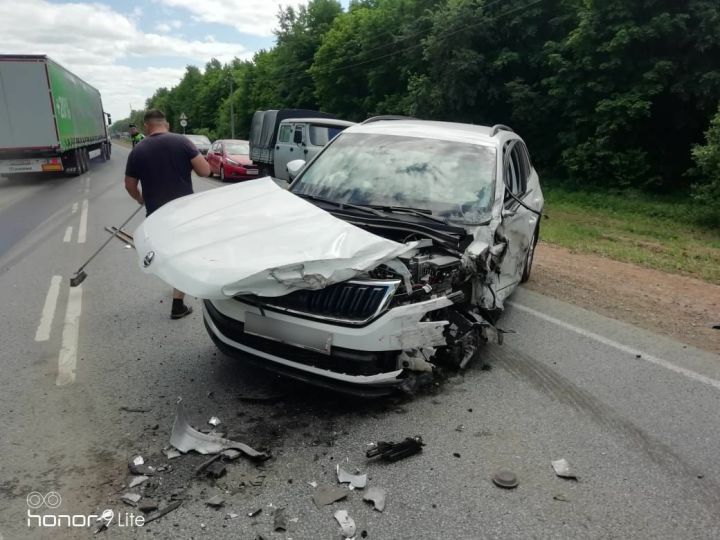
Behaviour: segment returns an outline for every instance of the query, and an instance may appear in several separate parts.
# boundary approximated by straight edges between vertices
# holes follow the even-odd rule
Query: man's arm
[[[203,155],[198,153],[195,157],[191,159],[191,164],[194,171],[198,176],[204,177],[208,177],[211,171],[210,166],[206,159]]]
[[[140,204],[144,204],[144,200],[141,192],[138,186],[139,184],[139,180],[130,176],[125,176],[125,185],[126,189],[130,196],[134,199]]]

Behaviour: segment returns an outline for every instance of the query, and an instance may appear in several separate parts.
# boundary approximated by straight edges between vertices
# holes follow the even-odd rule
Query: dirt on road
[[[720,324],[720,287],[694,278],[662,272],[593,255],[574,253],[564,248],[540,242],[536,252],[532,276],[526,286],[530,289],[673,338],[699,348],[720,354],[720,330],[711,327]]]

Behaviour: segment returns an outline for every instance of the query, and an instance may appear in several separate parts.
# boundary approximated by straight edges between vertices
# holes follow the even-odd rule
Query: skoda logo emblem
[[[145,268],[149,267],[153,260],[155,255],[154,251],[149,251],[145,256],[143,261],[143,265]]]

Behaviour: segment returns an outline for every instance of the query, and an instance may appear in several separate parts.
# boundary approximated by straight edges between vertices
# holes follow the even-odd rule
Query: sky
[[[187,65],[195,65],[202,68],[212,57],[226,63],[234,58],[251,59],[255,51],[272,46],[279,7],[306,5],[308,0],[110,0],[92,2],[54,0],[0,0],[0,54],[46,54],[99,90],[102,96],[104,108],[116,120],[128,116],[130,108],[142,109],[146,100],[161,86],[170,87],[178,83]],[[349,0],[342,0],[342,5],[347,6]]]

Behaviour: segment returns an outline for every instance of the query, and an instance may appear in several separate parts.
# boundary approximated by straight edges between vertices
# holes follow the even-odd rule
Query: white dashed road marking
[[[88,199],[83,199],[82,206],[78,231],[77,243],[85,243],[87,235],[87,225],[88,203]]]
[[[74,227],[71,226],[67,227],[63,238],[63,242],[66,243],[70,242],[72,236],[73,228]]]
[[[36,329],[35,341],[46,341],[49,339],[52,325],[56,309],[61,280],[61,276],[55,276],[51,277],[50,285],[48,290],[43,308],[41,318],[37,330]]]
[[[576,326],[514,302],[506,302],[510,305],[519,310],[572,331],[578,334],[594,340],[645,361],[657,365],[674,372],[682,375],[690,379],[713,387],[720,390],[720,381],[682,367],[664,359],[653,356],[642,351],[622,344],[595,333]]]
[[[71,384],[75,381],[75,376],[77,361],[77,350],[79,334],[79,324],[82,307],[82,287],[69,287],[69,295],[62,336],[62,344],[59,355],[58,362],[58,372],[56,380],[56,385],[61,386]]]

